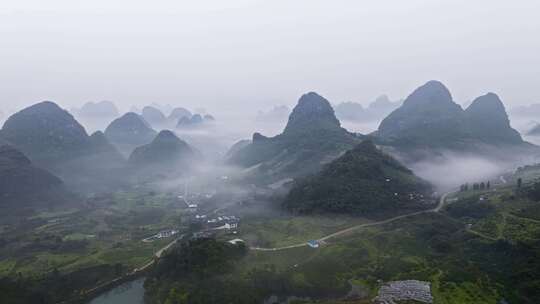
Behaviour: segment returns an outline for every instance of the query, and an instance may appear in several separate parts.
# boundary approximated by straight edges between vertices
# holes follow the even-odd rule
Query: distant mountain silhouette
[[[390,101],[387,95],[381,95],[366,108],[363,107],[360,103],[352,102],[344,102],[336,105],[335,108],[336,115],[340,120],[344,120],[358,122],[371,122],[380,120],[397,108],[398,108],[401,103],[400,101],[394,102]]]
[[[383,153],[369,140],[365,140],[339,158],[326,165],[320,172],[310,177],[296,181],[284,203],[285,208],[298,213],[319,213],[324,212],[350,214],[355,214],[365,216],[384,216],[393,215],[409,211],[428,208],[422,201],[431,193],[431,185],[415,176],[412,172],[390,156]]]
[[[176,108],[174,108],[171,113],[168,117],[167,119],[171,122],[177,123],[182,117],[190,118],[192,117],[192,113],[188,110],[184,108],[178,107]]]
[[[87,102],[79,109],[78,114],[80,117],[93,118],[114,118],[119,116],[119,112],[117,108],[113,102],[109,101],[102,101],[98,102]]]
[[[288,123],[282,134],[269,138],[257,133],[253,135],[252,143],[238,149],[229,157],[229,162],[247,168],[252,167],[252,173],[258,175],[262,180],[269,181],[308,174],[319,170],[322,164],[335,158],[344,151],[353,147],[359,140],[355,135],[350,133],[341,127],[329,102],[318,94],[312,92],[302,96],[293,110],[289,117]]]
[[[88,132],[90,130],[92,131],[101,130],[105,128],[109,122],[119,116],[119,112],[116,106],[112,102],[108,101],[102,101],[97,103],[93,102],[86,103],[79,109],[72,109],[71,112],[76,118],[85,128]]]
[[[370,109],[377,110],[386,110],[391,109],[396,107],[396,103],[391,101],[387,95],[383,94],[378,97],[370,104],[368,108]]]
[[[192,156],[194,153],[190,146],[185,142],[180,139],[172,132],[168,130],[162,130],[151,143],[137,148],[131,155],[129,159],[129,163],[137,164],[168,163],[182,161],[187,157]]]
[[[136,170],[141,178],[147,180],[151,180],[158,176],[168,176],[182,174],[190,170],[193,161],[197,159],[197,154],[188,144],[180,139],[172,132],[168,130],[162,130],[151,143],[136,148],[131,154],[128,161],[131,168]]]
[[[150,106],[145,106],[142,110],[142,117],[153,127],[157,127],[162,126],[167,122],[166,117],[160,110],[154,107]]]
[[[189,117],[185,116],[180,118],[177,123],[176,128],[181,129],[192,129],[202,127],[214,122],[216,120],[215,119],[212,115],[206,114],[203,116],[200,114],[194,114],[193,116]]]
[[[111,122],[104,132],[105,135],[112,143],[120,145],[133,145],[137,146],[149,143],[153,140],[157,133],[150,126],[140,115],[130,112],[129,112]]]
[[[370,114],[378,118],[382,118],[384,117],[399,107],[402,103],[402,101],[391,101],[387,95],[382,95],[378,97],[377,96],[376,100],[369,104],[369,105],[367,109]]]
[[[357,121],[365,121],[370,120],[369,116],[366,109],[359,103],[353,102],[343,102],[335,106],[335,111],[336,115],[340,120]]]
[[[154,102],[152,102],[152,104],[150,106],[156,109],[157,109],[166,116],[166,117],[170,115],[173,110],[173,107],[169,104],[162,104]]]

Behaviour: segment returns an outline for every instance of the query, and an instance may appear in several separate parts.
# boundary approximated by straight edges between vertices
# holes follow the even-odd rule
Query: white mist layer
[[[419,162],[410,166],[416,175],[432,183],[440,190],[448,190],[457,187],[462,184],[467,183],[472,184],[472,183],[485,181],[496,178],[506,172],[513,169],[511,164],[499,163],[483,158],[472,156],[466,156],[451,154],[447,154],[442,157],[426,161]]]

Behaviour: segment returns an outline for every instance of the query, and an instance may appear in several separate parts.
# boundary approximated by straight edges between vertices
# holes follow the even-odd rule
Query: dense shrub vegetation
[[[478,196],[469,198],[463,199],[458,200],[457,202],[453,203],[447,207],[447,211],[454,217],[465,217],[480,218],[485,217],[494,212],[495,210],[494,206],[487,201],[481,201]]]
[[[351,213],[372,216],[387,215],[413,209],[419,209],[423,207],[420,203],[429,192],[430,188],[427,183],[414,176],[412,172],[394,159],[378,150],[371,141],[366,140],[334,161],[323,168],[322,172],[311,177],[298,181],[289,194],[284,204],[289,210],[300,213],[326,212],[343,213]]]
[[[79,290],[83,290],[91,286],[95,286],[119,276],[124,270],[121,264],[111,265],[106,264],[92,267],[91,267],[65,274],[55,270],[50,273],[40,277],[31,278],[27,277],[9,278],[0,278],[0,303],[8,303],[12,304],[25,303],[48,304],[57,303],[66,299],[72,298],[77,296],[74,291]]]

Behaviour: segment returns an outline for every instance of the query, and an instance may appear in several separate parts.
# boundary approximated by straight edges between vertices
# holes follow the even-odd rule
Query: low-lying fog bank
[[[448,191],[466,183],[472,184],[474,183],[485,182],[489,180],[499,180],[500,176],[506,173],[515,171],[518,167],[538,162],[537,156],[532,155],[523,157],[513,161],[503,161],[471,154],[462,154],[450,152],[446,152],[441,155],[425,160],[410,164],[409,167],[417,175],[435,185],[439,191]]]
[[[484,181],[494,178],[513,169],[512,165],[499,163],[480,157],[452,154],[448,154],[425,161],[417,162],[410,167],[418,176],[432,183],[441,191],[449,190],[465,183],[472,183]]]
[[[287,118],[265,119],[258,119],[256,115],[241,115],[235,112],[216,113],[216,120],[210,124],[195,128],[173,128],[174,132],[180,137],[202,153],[205,159],[202,165],[198,165],[197,173],[206,184],[209,179],[218,179],[224,176],[232,177],[241,174],[242,170],[237,168],[225,167],[220,164],[229,149],[238,141],[244,139],[250,139],[255,131],[269,137],[279,134],[287,123]],[[451,152],[446,152],[438,156],[425,160],[413,163],[404,163],[419,176],[432,183],[441,191],[449,190],[465,183],[472,183],[497,178],[504,173],[514,171],[518,166],[534,163],[533,156],[510,162],[497,161],[483,156],[469,154],[465,155]],[[343,120],[340,125],[351,132],[366,134],[376,131],[381,121],[360,122],[347,120]],[[513,116],[512,124],[523,134],[535,124],[531,119]],[[540,137],[523,135],[524,139],[534,144],[540,144]],[[84,125],[89,129],[93,129],[94,124],[85,120]],[[175,185],[177,181],[170,181],[170,185]],[[157,126],[156,131],[164,129]]]

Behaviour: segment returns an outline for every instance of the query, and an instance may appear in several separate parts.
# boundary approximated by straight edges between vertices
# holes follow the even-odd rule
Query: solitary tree
[[[521,188],[522,184],[522,178],[518,178],[517,181],[517,188]]]

